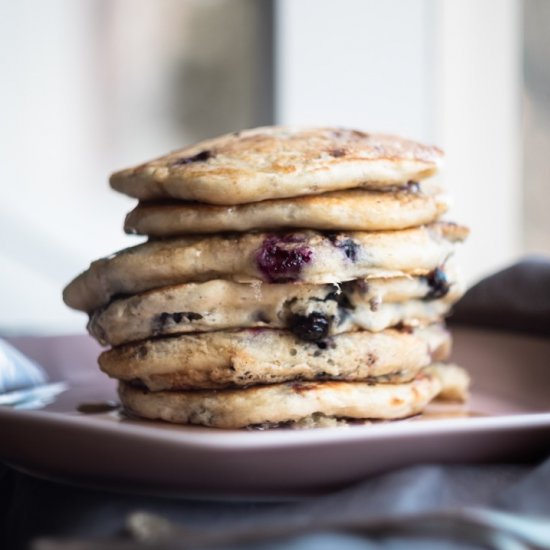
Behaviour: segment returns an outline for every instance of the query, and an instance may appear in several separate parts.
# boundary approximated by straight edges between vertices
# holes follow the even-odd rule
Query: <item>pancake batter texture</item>
[[[110,176],[113,189],[140,200],[127,216],[123,228],[129,233],[149,236],[149,241],[95,261],[63,290],[66,304],[89,314],[88,330],[102,345],[111,346],[99,358],[100,369],[119,381],[119,395],[126,412],[139,417],[225,429],[338,426],[403,418],[420,413],[434,398],[466,401],[470,378],[462,368],[448,363],[452,340],[443,319],[464,291],[453,257],[456,246],[467,238],[468,228],[442,219],[450,202],[442,187],[424,179],[438,172],[444,154],[439,149],[394,136],[337,128],[263,127],[210,139]]]

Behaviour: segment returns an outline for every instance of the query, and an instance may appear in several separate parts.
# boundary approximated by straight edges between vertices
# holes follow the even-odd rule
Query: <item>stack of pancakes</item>
[[[119,394],[125,410],[141,417],[224,428],[329,425],[357,420],[396,419],[418,414],[436,395],[464,400],[469,378],[460,367],[446,364],[451,342],[442,319],[463,291],[452,259],[455,244],[467,238],[467,228],[439,220],[449,207],[447,197],[437,185],[421,181],[436,172],[443,154],[438,149],[396,137],[335,128],[300,129],[273,127],[238,132],[200,143],[136,167],[113,174],[111,187],[141,201],[125,220],[126,232],[149,236],[149,241],[95,262],[65,288],[64,299],[69,306],[90,313],[89,332],[102,344],[112,346],[98,358],[102,371],[119,380]]]

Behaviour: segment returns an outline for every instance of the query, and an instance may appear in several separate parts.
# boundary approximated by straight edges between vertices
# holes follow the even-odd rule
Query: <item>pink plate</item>
[[[158,494],[175,494],[200,497],[273,498],[313,494],[351,483],[367,476],[418,463],[464,463],[525,460],[540,457],[550,450],[550,341],[526,336],[469,329],[456,329],[454,360],[469,369],[474,382],[471,401],[467,406],[435,403],[422,417],[396,422],[317,430],[227,431],[127,419],[116,411],[93,414],[78,412],[78,405],[116,400],[115,383],[100,373],[94,364],[99,348],[90,338],[83,336],[55,338],[13,338],[11,342],[43,365],[53,380],[67,380],[69,388],[52,403],[38,410],[23,411],[0,406],[0,459],[40,476],[83,484],[90,484]]]

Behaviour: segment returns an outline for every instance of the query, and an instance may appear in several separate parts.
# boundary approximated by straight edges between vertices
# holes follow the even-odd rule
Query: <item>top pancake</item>
[[[200,201],[205,203],[227,205],[240,204],[278,198],[285,198],[353,188],[382,189],[391,186],[405,186],[408,181],[423,179],[435,173],[442,158],[442,152],[437,148],[394,136],[379,134],[368,134],[355,130],[336,128],[318,128],[302,129],[290,127],[264,127],[225,135],[187,147],[141,165],[114,173],[109,180],[113,189],[144,201],[171,198]]]

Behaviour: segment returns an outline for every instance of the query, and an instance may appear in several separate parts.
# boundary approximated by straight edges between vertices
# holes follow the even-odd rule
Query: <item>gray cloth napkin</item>
[[[530,257],[482,280],[470,289],[455,307],[449,323],[464,324],[550,336],[550,260],[542,257]]]
[[[269,549],[289,548],[310,549],[322,547],[343,548],[416,548],[443,547],[454,549],[487,547],[469,539],[457,524],[453,531],[434,534],[417,533],[398,536],[396,529],[367,532],[367,536],[330,530],[330,525],[371,524],[391,518],[394,522],[414,514],[459,510],[465,507],[483,507],[521,513],[550,516],[550,461],[534,469],[527,465],[445,466],[429,465],[410,468],[370,479],[349,488],[315,499],[289,503],[212,502],[155,498],[89,490],[39,480],[11,471],[1,487],[13,495],[2,527],[9,535],[3,548],[24,548],[21,543],[35,537],[102,538],[123,541],[130,538],[125,528],[128,518],[137,511],[152,513],[187,531],[216,534],[222,539],[238,531],[255,535],[268,529],[278,535],[278,540],[237,545],[230,548]],[[285,538],[286,533],[309,528],[325,533]]]
[[[188,535],[215,535],[219,541],[241,540],[230,545],[216,544],[216,548],[245,548],[251,550],[395,549],[404,548],[410,549],[529,548],[516,540],[493,538],[481,540],[459,516],[472,508],[513,513],[512,518],[542,517],[550,526],[550,459],[537,467],[529,464],[456,465],[452,466],[429,465],[414,467],[372,478],[353,486],[328,495],[298,502],[229,502],[155,498],[79,488],[36,479],[0,465],[0,548],[15,549],[24,548],[34,539],[36,550],[110,548],[180,548]],[[456,308],[452,321],[550,335],[550,261],[527,260],[484,280],[470,290]],[[435,515],[436,521],[421,523],[427,514]],[[101,544],[83,545],[83,540],[101,540]],[[64,541],[77,538],[77,546],[68,546]],[[152,523],[153,530],[144,528],[143,519]],[[236,532],[249,536],[233,539]],[[150,541],[145,547],[137,541]],[[366,527],[359,534],[357,526]],[[265,538],[268,532],[277,536]],[[421,524],[427,528],[413,529]]]

